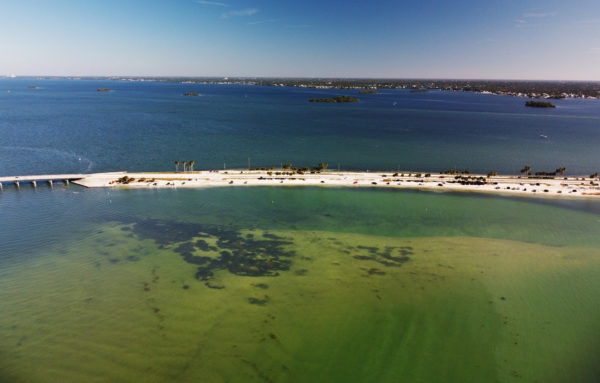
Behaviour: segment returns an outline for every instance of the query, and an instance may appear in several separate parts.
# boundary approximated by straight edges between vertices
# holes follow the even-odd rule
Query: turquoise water
[[[7,184],[0,194],[0,381],[15,382],[168,382],[438,382],[594,382],[599,380],[600,210],[599,202],[516,198],[471,194],[368,189],[263,187],[167,190],[95,190],[57,184],[15,188]],[[393,167],[398,157],[407,168],[442,169],[451,160],[471,167],[520,168],[524,158],[551,168],[557,157],[572,171],[593,169],[598,160],[592,146],[597,138],[595,104],[582,100],[560,100],[557,111],[523,111],[520,100],[490,96],[432,92],[418,97],[395,90],[365,98],[359,105],[312,109],[305,99],[330,92],[312,90],[74,81],[1,80],[1,175],[47,172],[169,169],[173,159],[195,159],[197,167],[244,166],[249,152],[256,165],[288,160],[309,163],[340,157],[347,166],[361,169]],[[182,99],[181,92],[194,88],[204,96]],[[413,156],[422,149],[439,148],[430,156]],[[551,132],[549,141],[539,141],[538,131]],[[109,93],[94,92],[100,86],[115,89]]]
[[[523,200],[455,194],[319,188],[245,188],[182,190],[86,190],[75,186],[5,190],[2,195],[3,213],[13,219],[4,221],[1,237],[0,377],[17,382],[70,381],[209,381],[213,382],[382,381],[537,381],[597,381],[599,318],[600,215],[575,201],[568,206],[555,206]]]

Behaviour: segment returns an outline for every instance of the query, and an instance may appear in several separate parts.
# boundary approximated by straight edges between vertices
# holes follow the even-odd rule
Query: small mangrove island
[[[111,91],[111,89],[105,88],[98,88],[97,91],[100,92],[107,92]]]
[[[363,90],[359,91],[359,94],[375,94],[377,93],[376,90]]]
[[[409,92],[414,93],[427,93],[428,91],[428,89],[413,89]]]
[[[310,99],[309,102],[331,103],[343,103],[353,102],[357,102],[361,101],[357,98],[348,96],[336,96],[332,98],[329,98]]]
[[[195,92],[187,92],[182,95],[186,96],[199,96],[199,93]]]
[[[556,106],[550,102],[542,101],[527,101],[525,104],[525,106],[529,107],[546,108],[555,108]]]

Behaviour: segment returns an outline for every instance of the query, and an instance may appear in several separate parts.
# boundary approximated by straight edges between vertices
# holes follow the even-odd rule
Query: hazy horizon
[[[600,83],[600,80],[580,80],[558,79],[543,79],[525,78],[521,79],[511,78],[449,78],[417,77],[347,77],[325,76],[255,76],[215,75],[210,76],[206,75],[187,76],[181,75],[138,75],[134,74],[112,75],[85,75],[81,74],[65,75],[28,74],[22,75],[14,75],[1,75],[0,78],[10,79],[11,78],[48,78],[79,79],[134,79],[138,78],[143,79],[212,79],[216,80],[221,79],[238,79],[242,80],[247,79],[259,79],[308,80],[362,80],[403,81],[413,80],[416,81],[471,81],[526,82],[562,82],[585,83]]]

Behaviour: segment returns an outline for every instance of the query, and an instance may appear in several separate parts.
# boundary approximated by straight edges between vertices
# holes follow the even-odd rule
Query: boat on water
[[[543,139],[548,139],[548,136],[546,135],[540,134],[540,138]]]

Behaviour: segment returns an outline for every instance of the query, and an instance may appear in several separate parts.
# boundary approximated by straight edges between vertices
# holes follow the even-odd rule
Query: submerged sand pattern
[[[357,381],[432,381],[564,381],[590,378],[597,357],[588,352],[596,349],[599,288],[594,273],[600,270],[597,248],[560,247],[492,239],[468,238],[395,238],[312,231],[237,230],[225,227],[147,219],[133,224],[112,223],[103,225],[91,236],[70,244],[58,254],[47,254],[3,273],[0,283],[5,298],[0,302],[2,338],[0,374],[13,381],[188,381],[234,382]]]

